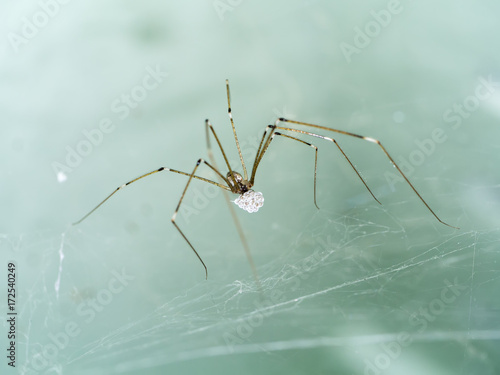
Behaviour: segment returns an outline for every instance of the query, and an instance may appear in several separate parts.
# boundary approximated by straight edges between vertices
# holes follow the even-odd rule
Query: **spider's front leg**
[[[219,174],[219,176],[228,186],[228,190],[234,193],[238,193],[237,189],[235,189],[235,185],[232,185],[230,181],[235,182],[238,174],[232,170],[223,148],[213,127],[207,118],[205,122],[207,146],[207,152],[210,160],[214,167],[217,168],[210,141],[210,135],[211,133],[218,145],[229,171],[226,178]],[[249,263],[257,285],[260,291],[262,289],[254,261],[253,260],[247,240],[239,220],[233,207],[228,193],[227,191],[223,191],[224,198],[226,202],[239,236]],[[240,195],[234,202],[238,201],[244,195]]]
[[[219,175],[221,174],[210,164],[201,158],[198,159],[194,168],[190,175],[177,206],[175,211],[171,219],[172,224],[176,227],[179,232],[191,248],[202,264],[205,269],[206,279],[208,278],[208,270],[204,262],[201,257],[195,249],[194,247],[180,228],[175,221],[182,202],[189,186],[196,172],[196,171],[202,162],[213,170]],[[225,190],[230,190],[228,187],[218,184],[217,185]]]

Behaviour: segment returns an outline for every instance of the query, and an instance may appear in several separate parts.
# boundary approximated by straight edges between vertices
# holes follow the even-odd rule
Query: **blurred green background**
[[[16,263],[16,369],[2,356],[0,373],[41,374],[475,374],[500,374],[499,220],[500,51],[498,47],[500,4],[496,1],[298,1],[199,0],[193,1],[5,1],[1,4],[0,87],[1,206],[0,227],[2,349],[8,349],[7,263]],[[239,163],[227,112],[225,78],[230,80],[233,114],[248,169],[252,164],[258,142],[266,126],[282,116],[378,138],[400,165],[436,214],[459,231],[439,223],[400,177],[377,145],[350,137],[318,131],[337,140],[383,205],[374,201],[333,143],[307,136],[301,137],[319,147],[317,194],[319,212],[313,204],[313,150],[277,136],[257,173],[255,190],[263,192],[266,205],[256,214],[238,211],[263,287],[259,293],[222,194],[201,182],[192,182],[177,221],[209,267],[208,281],[198,260],[170,221],[187,179],[172,173],[158,173],[119,192],[81,225],[70,226],[122,183],[163,166],[190,172],[199,157],[207,158],[204,119],[210,118],[234,166]],[[208,168],[199,167],[200,176],[215,178]]]

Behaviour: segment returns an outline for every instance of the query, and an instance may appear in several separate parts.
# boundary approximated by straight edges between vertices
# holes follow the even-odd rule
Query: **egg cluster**
[[[234,203],[243,209],[250,213],[258,211],[260,207],[262,207],[264,202],[264,198],[261,192],[254,192],[253,190],[249,190],[234,200]]]

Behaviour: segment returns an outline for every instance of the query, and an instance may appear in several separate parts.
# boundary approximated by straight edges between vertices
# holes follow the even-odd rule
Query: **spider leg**
[[[388,158],[393,165],[398,171],[408,184],[414,192],[436,219],[441,223],[447,226],[456,229],[460,229],[450,225],[440,219],[437,215],[430,207],[406,176],[379,140],[369,137],[363,136],[345,131],[327,127],[283,118],[279,118],[275,123],[276,127],[278,123],[283,122],[291,123],[295,124],[334,132],[357,138],[373,143],[377,144]],[[324,137],[312,133],[302,132],[317,137],[323,138]],[[293,131],[303,132],[296,129]]]
[[[255,264],[252,257],[244,232],[229,197],[228,192],[224,190],[223,193],[225,200],[227,204],[237,230],[238,234],[243,245],[246,256],[251,268],[259,290],[262,290],[261,284],[258,275]],[[229,166],[225,153],[212,125],[210,124],[209,120],[206,120],[206,129],[207,147],[207,151],[210,161],[215,168],[218,169],[216,163],[211,147],[210,141],[210,137],[209,128],[217,142],[232,175],[232,171]],[[231,186],[225,177],[221,175],[218,175],[230,186]],[[233,178],[234,181],[234,175]]]
[[[273,124],[267,127],[262,139],[261,144],[262,144],[267,132],[267,128],[273,128],[273,130],[268,137],[268,142],[265,143],[265,148],[260,156],[259,162],[263,155],[263,154],[269,145],[276,135],[284,137],[299,142],[315,149],[315,153],[314,176],[314,203],[317,209],[319,209],[316,200],[316,184],[317,168],[318,148],[312,144],[295,137],[277,132],[274,131],[276,128]],[[252,176],[253,178],[255,173],[256,169],[255,166],[252,172]],[[259,147],[257,154],[258,155],[261,148]]]
[[[79,220],[71,224],[76,225],[83,221],[101,206],[116,193],[120,190],[133,183],[141,179],[162,171],[167,171],[188,176],[191,175],[188,173],[164,167],[155,170],[147,173],[136,178],[118,187],[94,208]],[[209,183],[210,183],[219,187],[226,190],[230,190],[229,188],[223,185],[205,178],[197,176],[192,177]],[[216,169],[215,172],[220,173]]]
[[[168,171],[184,175],[189,177],[188,181],[172,218],[172,222],[189,245],[205,268],[206,278],[208,277],[207,267],[199,255],[190,242],[175,222],[175,218],[190,182],[194,178],[212,184],[221,188],[225,191],[227,190],[231,190],[230,188],[214,181],[195,175],[195,173],[200,163],[202,162],[208,166],[220,176],[223,176],[214,167],[202,159],[199,159],[192,173],[188,173],[163,167],[140,176],[120,186],[116,189],[81,219],[72,224],[75,225],[79,224],[94,212],[117,192],[136,181],[156,173],[164,171]]]
[[[211,147],[210,138],[210,132],[211,132],[217,143],[221,152],[228,169],[234,182],[235,178],[233,174],[233,170],[230,165],[229,161],[227,157],[220,141],[212,125],[208,119],[206,118],[205,123],[207,146],[208,153],[210,161],[217,171],[218,169],[215,162]],[[229,187],[231,185],[227,179],[227,178],[222,175],[218,173],[219,175]]]
[[[173,224],[188,244],[196,255],[204,267],[206,275],[206,280],[208,277],[208,271],[206,266],[202,259],[191,243],[182,231],[175,221],[178,212],[187,190],[193,178],[196,178],[195,173],[201,163],[203,163],[208,166],[213,170],[217,172],[220,177],[222,175],[215,169],[216,168],[201,158],[198,159],[194,168],[190,175],[177,206],[171,219],[172,224]],[[229,188],[223,185],[215,183],[215,184],[224,188],[224,190],[230,190]]]
[[[332,138],[323,136],[317,134],[304,131],[296,129],[276,126],[276,129],[279,129],[287,131],[295,132],[312,136],[333,142],[337,147],[348,162],[359,178],[375,200],[376,201],[380,204],[381,204],[379,200],[376,198],[371,190],[368,186],[363,178],[359,172],[355,167],[349,158],[345,153],[336,140]]]
[[[246,167],[243,158],[236,131],[232,115],[231,108],[230,92],[228,80],[226,78],[226,88],[228,104],[228,113],[230,120],[236,145],[238,150],[238,152],[242,166],[245,180],[248,180],[248,177]]]
[[[275,132],[275,129],[279,129],[313,136],[333,142],[337,147],[360,179],[366,188],[375,200],[381,205],[380,201],[376,198],[371,190],[368,186],[359,172],[355,167],[338,143],[337,143],[335,139],[329,137],[325,137],[317,134],[291,128],[282,127],[275,125],[269,125],[266,129],[263,139],[264,138],[269,128],[273,129],[269,134],[267,140],[265,141],[260,154],[257,154],[256,159],[252,173],[251,183],[252,183],[258,166],[262,158],[275,134],[286,136],[283,134]],[[315,197],[316,195],[316,166],[315,168]],[[293,139],[303,142],[299,139],[295,137],[287,136]],[[316,203],[316,198],[315,201],[315,206],[319,209]],[[305,142],[304,143],[309,145],[309,143]]]
[[[265,130],[262,137],[257,151],[252,169],[252,173],[250,178],[250,182],[253,186],[258,165],[259,165],[264,153],[267,148],[269,143],[270,143],[270,139],[275,130],[275,126],[273,125],[268,125]],[[267,134],[269,129],[271,129],[271,131],[266,140],[266,136]]]

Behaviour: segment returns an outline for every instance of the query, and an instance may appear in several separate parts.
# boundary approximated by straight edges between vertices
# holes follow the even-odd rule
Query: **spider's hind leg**
[[[421,201],[436,219],[441,223],[447,226],[456,229],[460,229],[457,227],[455,227],[441,220],[424,199],[410,181],[400,168],[386,149],[379,140],[373,138],[360,135],[341,130],[318,125],[283,118],[279,118],[276,122],[275,126],[280,122],[292,123],[297,125],[315,128],[333,132],[364,140],[368,142],[377,144],[392,164],[398,171]],[[303,131],[297,129],[285,128],[285,129],[318,137],[325,139],[329,138],[327,137],[320,136],[316,134]],[[277,128],[283,128],[277,126]]]

